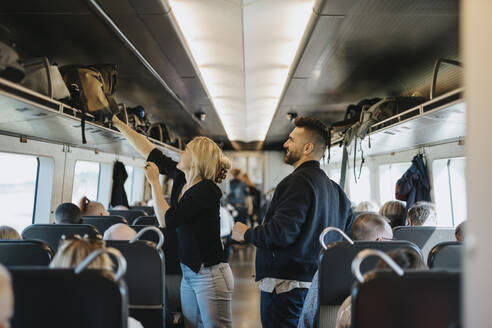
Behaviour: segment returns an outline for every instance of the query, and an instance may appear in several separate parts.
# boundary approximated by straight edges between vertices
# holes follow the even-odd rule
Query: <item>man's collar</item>
[[[296,171],[302,168],[313,166],[317,167],[318,169],[320,166],[320,162],[315,160],[309,160],[305,162],[298,166],[295,170]]]

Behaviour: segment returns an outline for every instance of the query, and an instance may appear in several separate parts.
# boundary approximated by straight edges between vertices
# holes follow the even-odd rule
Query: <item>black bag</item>
[[[128,125],[136,131],[146,136],[148,136],[149,131],[151,124],[143,106],[137,106],[132,108],[127,108]]]
[[[84,114],[89,113],[94,116],[96,120],[104,124],[111,122],[114,115],[119,113],[119,107],[113,96],[116,86],[117,75],[116,66],[111,64],[93,65],[84,66],[76,65],[70,65],[61,67],[60,71],[65,82],[70,92],[71,98],[69,105],[82,111],[82,119],[81,123],[82,131],[82,139],[84,144],[86,143],[85,134],[85,121],[88,117]]]
[[[165,123],[155,123],[150,126],[149,133],[149,137],[155,139],[164,143],[170,144],[171,140],[169,130]]]

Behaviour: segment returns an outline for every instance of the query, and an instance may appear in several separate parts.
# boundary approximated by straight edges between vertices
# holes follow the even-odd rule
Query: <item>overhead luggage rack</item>
[[[121,133],[106,127],[94,123],[94,118],[88,113],[89,119],[86,120],[86,134],[87,144],[82,144],[81,129],[81,111],[10,81],[0,78],[0,125],[0,134],[22,137],[78,147],[134,157],[139,155],[127,141]],[[149,139],[163,152],[176,160],[179,155],[179,149],[153,139]]]
[[[460,88],[417,106],[385,120],[372,125],[367,136],[363,140],[362,144],[364,155],[374,155],[395,152],[435,144],[455,141],[459,140],[465,136],[466,128],[466,105],[463,95],[464,89]],[[344,138],[337,138],[332,141],[332,158],[337,159],[339,154],[335,145],[341,145]]]

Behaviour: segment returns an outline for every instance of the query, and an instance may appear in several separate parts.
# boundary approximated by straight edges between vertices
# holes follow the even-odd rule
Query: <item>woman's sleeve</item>
[[[202,184],[193,189],[186,192],[178,203],[167,210],[165,217],[165,221],[166,227],[175,228],[183,224],[191,222],[207,209],[214,206],[219,208],[220,196],[217,195],[216,191],[206,184]]]
[[[159,149],[155,148],[150,152],[150,153],[147,159],[148,162],[152,162],[156,164],[159,169],[159,173],[173,177],[175,176],[178,170],[176,166],[177,162],[173,161],[173,160],[162,153]]]

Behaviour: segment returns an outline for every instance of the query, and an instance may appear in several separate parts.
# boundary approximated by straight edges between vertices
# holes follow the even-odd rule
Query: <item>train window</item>
[[[380,197],[380,203],[383,204],[388,201],[395,199],[395,189],[396,183],[401,177],[410,167],[412,163],[410,162],[404,162],[400,163],[395,163],[380,165],[379,168],[379,175]]]
[[[340,183],[341,171],[341,169],[331,169],[328,174],[329,178],[334,181],[338,184]]]
[[[0,161],[2,164],[2,170],[0,170],[0,207],[2,210],[2,224],[15,228],[20,234],[24,228],[33,223],[33,217],[36,189],[39,163],[38,158],[34,156],[22,155],[7,153],[0,153]]]
[[[72,202],[77,204],[83,196],[85,196],[92,200],[98,199],[99,180],[100,170],[100,164],[96,162],[82,161],[77,161],[75,167],[73,188],[72,197]]]
[[[371,200],[370,175],[370,171],[368,167],[364,166],[361,171],[359,167],[356,168],[356,172],[357,182],[355,179],[353,170],[347,170],[349,185],[350,200],[357,204],[363,201]],[[360,171],[360,176],[358,175]]]
[[[433,161],[433,176],[434,194],[438,218],[438,226],[455,226],[465,220],[467,211],[466,204],[466,180],[465,176],[466,162],[466,158],[451,158],[447,159],[441,159]]]

